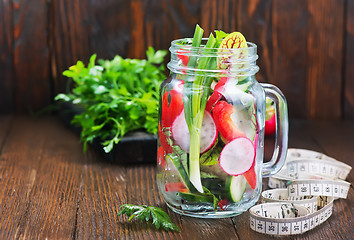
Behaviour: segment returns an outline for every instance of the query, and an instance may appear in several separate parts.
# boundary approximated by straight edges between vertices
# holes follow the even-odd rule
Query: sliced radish
[[[205,111],[201,129],[200,144],[200,152],[202,153],[208,150],[215,142],[217,138],[217,134],[218,134],[215,123],[210,113]],[[175,141],[184,151],[189,152],[190,142],[190,136],[187,124],[185,118],[184,109],[179,116],[178,115],[172,125],[172,137]]]
[[[244,137],[240,137],[233,140],[227,144],[226,144],[220,154],[219,164],[222,169],[228,174],[234,176],[242,174],[248,171],[253,165],[255,158],[255,149],[254,145],[250,139]]]

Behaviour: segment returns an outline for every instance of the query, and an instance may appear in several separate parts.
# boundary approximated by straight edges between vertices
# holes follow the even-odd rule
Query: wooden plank
[[[143,1],[144,16],[143,29],[143,36],[146,42],[146,47],[151,46],[157,49],[163,49],[168,50],[169,47],[172,40],[187,37],[193,37],[195,26],[198,22],[200,25],[201,7],[201,2],[197,0],[189,1],[167,0],[161,1]],[[136,42],[140,40],[138,39],[133,38],[132,40]],[[165,60],[170,59],[167,56]],[[130,47],[135,46],[130,44]],[[166,60],[165,64],[167,64]]]
[[[6,138],[0,158],[0,180],[2,187],[0,191],[0,208],[3,212],[0,216],[0,239],[20,238],[31,239],[46,239],[95,238],[124,239],[278,239],[276,237],[260,234],[250,230],[248,212],[234,218],[232,223],[230,218],[218,220],[199,219],[180,216],[169,210],[163,202],[157,188],[155,178],[156,170],[154,166],[148,165],[125,167],[104,162],[95,154],[91,152],[84,156],[76,135],[67,130],[58,122],[52,118],[37,119],[27,118],[16,118],[12,124],[11,117],[0,117],[0,140]],[[316,121],[312,122],[297,120],[290,122],[290,135],[289,146],[294,147],[311,149],[325,153],[351,165],[352,166],[354,125],[351,121],[341,122]],[[335,200],[333,216],[319,227],[304,234],[283,239],[350,239],[354,234],[350,224],[353,216],[353,189],[351,189],[347,200]],[[117,217],[118,207],[124,203],[143,204],[159,206],[165,209],[177,225],[183,230],[180,234],[155,230],[148,224],[140,222],[127,222],[126,217]],[[347,180],[354,183],[353,172]],[[4,133],[8,126],[12,126],[8,134]],[[266,187],[266,180],[262,186]]]
[[[324,153],[339,160],[351,165],[353,164],[353,151],[352,146],[354,146],[354,140],[351,139],[354,133],[354,128],[353,124],[349,122],[334,121],[317,121],[309,122],[302,120],[304,121],[296,121],[297,126],[296,137],[296,147],[309,149]],[[348,225],[351,220],[354,212],[350,206],[352,206],[354,197],[353,190],[351,188],[347,199],[339,199],[334,202],[333,215],[323,224],[319,227],[315,229],[313,234],[314,238],[325,239],[325,238],[338,239],[350,239],[353,235],[353,231],[351,226]],[[353,170],[347,180],[352,183],[354,182],[354,173]],[[339,226],[345,226],[349,226],[343,228]],[[309,234],[313,232],[310,230]],[[311,141],[311,146],[309,143]]]
[[[132,0],[131,3],[131,18],[132,24],[135,28],[132,28],[128,55],[132,57],[133,58],[140,58],[140,59],[144,58],[144,52],[146,48],[145,44],[144,27],[144,17],[145,13],[144,9],[143,2],[142,0]]]
[[[234,226],[231,218],[217,219],[202,219],[186,217],[182,217],[182,233],[184,237],[181,239],[188,239],[186,238],[195,239],[242,239],[243,237],[238,234],[237,231],[238,225]]]
[[[10,131],[12,125],[13,117],[14,116],[8,115],[0,115],[0,154],[1,156],[2,149],[5,143],[7,137]]]
[[[315,140],[322,148],[324,153],[341,161],[349,165],[353,165],[354,147],[354,138],[353,140],[354,132],[354,128],[353,121],[314,121],[309,124],[308,130]],[[354,183],[354,171],[352,171],[347,180],[352,183]]]
[[[296,141],[295,146],[299,148],[304,148],[313,150],[324,153],[348,164],[353,166],[353,152],[354,140],[351,139],[354,133],[354,127],[352,122],[332,121],[318,121],[308,122],[303,120],[301,121],[295,121],[297,131],[296,132]],[[352,186],[347,199],[339,199],[334,202],[333,214],[329,220],[314,230],[312,235],[316,238],[323,239],[327,238],[336,239],[350,239],[353,235],[352,227],[348,225],[352,218],[354,212],[350,206],[352,206],[354,197]],[[354,172],[352,171],[347,180],[352,183],[354,182]],[[310,230],[309,234],[313,232]]]
[[[8,113],[13,112],[15,107],[14,102],[14,90],[15,86],[12,80],[13,76],[13,47],[12,20],[12,6],[10,1],[0,1],[0,56],[0,74],[1,78],[0,97],[0,113]]]
[[[272,18],[273,42],[272,40],[273,57],[271,62],[273,75],[269,82],[279,87],[286,97],[289,104],[289,114],[291,117],[306,118],[306,90],[307,60],[307,52],[306,43],[307,45],[308,23],[309,14],[307,10],[307,0],[295,0],[287,1],[277,0],[273,1]]]
[[[344,101],[344,119],[350,119],[354,120],[354,83],[353,79],[354,73],[354,0],[348,0],[347,2],[346,15],[345,13],[346,18],[345,33],[346,38],[345,39],[345,53],[344,51],[345,56],[344,69],[345,69],[344,76],[344,97],[343,95]]]
[[[169,215],[172,221],[180,227],[182,233],[174,232],[157,231],[151,228],[146,223],[134,222],[124,225],[127,227],[127,231],[130,232],[133,239],[238,239],[230,218],[222,219],[200,219],[182,216],[179,215],[171,211],[164,203],[158,191],[155,179],[155,167],[149,166],[136,167],[128,168],[127,203],[151,205],[162,207]]]
[[[127,170],[127,185],[126,192],[127,196],[126,203],[136,204],[141,205],[151,205],[163,208],[169,215],[172,221],[176,224],[182,229],[182,228],[179,216],[167,209],[167,206],[163,202],[161,197],[158,191],[155,179],[155,167],[148,165],[141,165],[143,166],[129,167]],[[127,222],[127,217],[124,217],[122,221],[125,231],[129,232],[131,239],[184,239],[181,234],[183,234],[184,230],[182,230],[182,233],[174,232],[168,232],[154,229],[151,225],[144,222],[135,221],[133,222]]]
[[[346,122],[340,121],[335,122],[321,121],[310,122],[308,130],[315,140],[324,150],[324,153],[341,161],[353,166],[354,147],[354,127],[353,122],[347,121]],[[354,235],[354,231],[351,222],[353,218],[354,212],[353,206],[354,202],[353,184],[354,182],[354,173],[353,169],[346,180],[352,184],[347,199],[339,199],[334,202],[334,208],[332,217],[329,219],[330,229],[334,233],[332,238],[345,239],[351,239]]]
[[[117,54],[127,58],[129,50],[129,48],[132,32],[137,31],[140,25],[135,25],[132,20],[134,13],[131,8],[131,1],[119,0],[105,0],[103,5],[102,0],[86,1],[88,18],[84,20],[91,22],[88,26],[88,37],[90,41],[89,50],[89,54],[97,53],[99,58],[111,59]],[[140,45],[144,45],[144,37],[137,43],[136,49],[140,49]],[[145,49],[139,54],[142,54],[145,58]],[[77,11],[82,11],[80,6]]]
[[[308,2],[308,9],[310,16],[309,23],[307,48],[308,52],[307,96],[308,106],[308,116],[312,119],[339,119],[341,116],[341,100],[343,52],[343,32],[344,0],[314,0]],[[336,17],[327,17],[329,16],[338,16]]]
[[[86,0],[68,1],[53,0],[50,3],[48,11],[49,11],[49,36],[48,36],[51,55],[51,70],[53,81],[53,89],[55,94],[66,91],[67,79],[62,76],[62,72],[67,69],[72,65],[76,64],[77,60],[81,60],[87,65],[89,58],[89,56],[95,52],[90,52],[90,37],[94,24],[91,24],[91,18],[89,14],[91,9]]]
[[[5,187],[1,189],[0,196],[0,207],[3,209],[0,221],[0,226],[1,238],[5,239],[9,239],[17,234],[21,226],[23,216],[26,211],[26,206],[29,199],[29,193],[33,187],[33,181],[31,176],[33,176],[32,165],[26,166],[24,160],[26,157],[38,159],[38,154],[37,157],[30,151],[31,147],[28,143],[30,135],[27,134],[27,140],[25,135],[29,131],[25,131],[19,120],[14,120],[17,127],[12,129],[2,150],[1,159],[2,157],[0,168],[1,184]],[[35,136],[31,139],[39,145],[43,145],[43,138]],[[15,143],[19,144],[15,148]],[[21,146],[20,151],[18,146]]]
[[[72,238],[75,231],[76,212],[79,193],[79,189],[81,166],[84,161],[84,157],[77,137],[62,127],[58,122],[48,119],[16,118],[9,134],[5,143],[1,156],[0,169],[1,183],[3,187],[0,191],[0,208],[2,212],[0,219],[0,238],[5,239],[19,238],[28,239],[38,238],[43,239],[47,238],[51,239],[56,238],[67,239]]]
[[[328,15],[343,16],[344,10],[344,1],[291,1],[248,1],[240,0],[238,8],[238,23],[240,31],[245,35],[248,40],[258,44],[260,59],[257,63],[260,67],[260,73],[256,76],[259,82],[270,82],[280,87],[288,99],[290,117],[328,118],[337,119],[341,116],[342,61],[343,31],[343,18],[328,18]]]
[[[110,163],[105,162],[95,154],[89,152],[89,161],[83,168],[83,173],[80,188],[80,196],[78,204],[76,231],[73,237],[79,239],[126,239],[129,235],[121,221],[122,217],[118,217],[119,206],[126,202],[127,181],[126,170],[122,166],[109,164]]]
[[[14,79],[15,85],[16,107],[17,111],[22,112],[28,112],[28,110],[37,111],[50,103],[52,99],[50,85],[49,56],[47,22],[47,16],[46,7],[47,1],[43,0],[19,0],[13,2],[14,49]]]
[[[198,21],[200,14],[200,1],[194,1],[185,2],[175,1],[143,1],[139,0],[129,1],[122,0],[118,1],[113,0],[105,1],[104,4],[100,1],[89,1],[85,0],[73,1],[66,1],[52,0],[50,6],[50,15],[51,27],[49,39],[52,54],[51,59],[52,64],[51,67],[53,75],[53,86],[55,94],[65,91],[67,79],[62,76],[62,72],[72,65],[78,60],[83,60],[86,64],[90,55],[94,53],[98,53],[98,58],[112,59],[117,53],[123,57],[136,58],[146,58],[145,53],[148,46],[152,46],[156,49],[168,49],[172,40],[183,37],[192,37],[195,25]]]
[[[237,9],[237,1],[226,0],[216,1],[212,0],[203,1],[201,5],[201,9],[200,20],[201,27],[206,31],[206,37],[215,30],[222,30],[226,32],[232,32],[236,31],[237,21],[236,15]]]
[[[238,2],[237,11],[233,12],[235,16],[233,17],[237,19],[237,30],[243,33],[246,39],[251,42],[257,44],[257,49],[259,57],[257,64],[260,68],[260,70],[256,77],[259,82],[270,82],[273,78],[273,71],[272,69],[273,65],[272,60],[273,51],[272,47],[272,41],[273,37],[272,32],[273,31],[271,21],[272,23],[272,0],[239,0]]]
[[[289,122],[289,139],[288,144],[289,148],[298,148],[311,150],[321,152],[325,151],[324,150],[313,137],[311,133],[310,135],[308,124],[308,121],[303,119],[290,119]]]

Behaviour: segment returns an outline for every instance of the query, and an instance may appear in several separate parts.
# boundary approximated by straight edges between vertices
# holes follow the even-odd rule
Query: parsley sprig
[[[157,134],[159,88],[161,83],[167,77],[163,74],[164,68],[162,64],[167,51],[160,50],[156,52],[151,46],[147,51],[147,60],[131,59],[125,59],[120,56],[116,56],[111,60],[98,60],[98,64],[96,64],[96,55],[91,56],[88,66],[86,67],[82,61],[78,61],[76,65],[72,66],[67,70],[62,73],[73,81],[73,88],[67,93],[57,95],[55,99],[71,103],[78,106],[83,109],[82,113],[76,115],[71,122],[81,128],[81,139],[84,144],[85,151],[88,143],[92,143],[94,139],[100,140],[105,152],[110,152],[115,144],[128,132],[140,129],[145,129],[148,133]]]
[[[170,231],[168,230],[176,231],[180,232],[180,230],[171,220],[167,213],[162,210],[164,209],[158,208],[160,207],[141,205],[125,204],[120,206],[120,210],[118,214],[119,215],[127,214],[126,215],[130,218],[127,220],[131,221],[133,219],[138,219],[142,221],[148,221],[152,220],[152,224],[158,229],[162,228],[163,230]]]

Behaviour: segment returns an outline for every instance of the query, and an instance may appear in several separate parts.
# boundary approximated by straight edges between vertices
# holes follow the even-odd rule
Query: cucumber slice
[[[212,195],[206,195],[190,193],[178,192],[176,194],[182,198],[184,200],[189,202],[198,203],[198,202],[203,203],[208,203],[206,202],[213,203],[214,201],[214,199]]]
[[[234,202],[239,202],[242,198],[245,191],[246,190],[247,182],[244,176],[242,175],[238,175],[240,176],[230,176],[227,178],[225,186],[226,186],[226,190],[228,193],[228,199]]]
[[[202,181],[202,185],[206,188],[213,194],[219,196],[224,196],[225,198],[225,181],[222,180],[218,178],[202,178],[201,181]]]
[[[167,163],[172,163],[172,167],[173,165],[180,175],[181,179],[190,191],[195,189],[191,186],[191,185],[187,171],[184,167],[179,157],[173,154],[167,154],[165,158]]]
[[[202,171],[216,176],[224,181],[226,181],[226,180],[229,175],[217,164],[218,165],[202,165],[200,166],[201,170]]]

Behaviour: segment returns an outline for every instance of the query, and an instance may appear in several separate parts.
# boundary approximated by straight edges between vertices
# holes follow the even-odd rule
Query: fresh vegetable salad
[[[171,62],[167,65],[171,71],[171,76],[162,83],[160,94],[159,131],[159,143],[157,160],[159,169],[157,177],[158,185],[166,202],[174,211],[197,212],[217,212],[230,211],[230,215],[243,212],[256,201],[260,188],[258,179],[260,168],[257,159],[263,159],[263,152],[256,149],[261,145],[260,134],[263,134],[264,120],[261,113],[265,106],[263,101],[256,101],[264,98],[264,92],[254,78],[258,68],[255,64],[257,57],[255,44],[247,43],[244,36],[239,31],[228,34],[221,31],[216,31],[207,38],[203,38],[203,30],[197,25],[193,39],[174,40],[170,49],[171,53]]]

